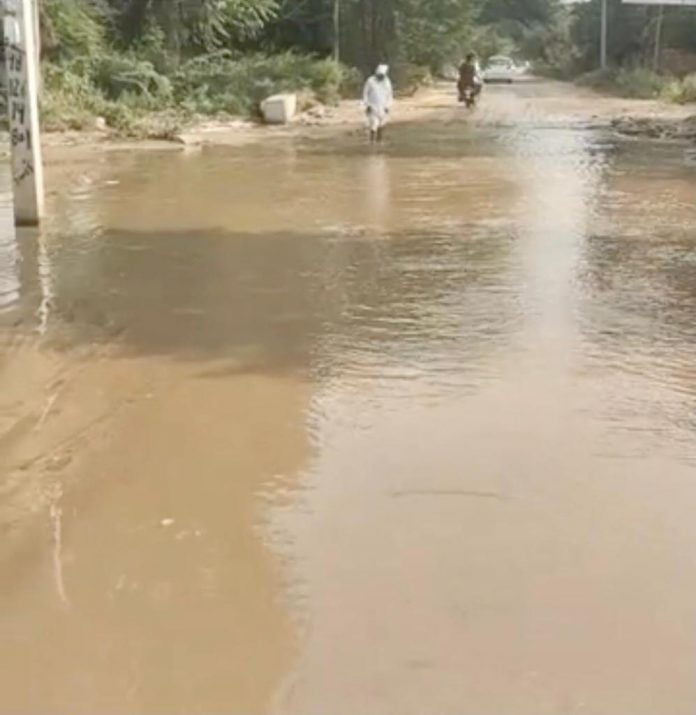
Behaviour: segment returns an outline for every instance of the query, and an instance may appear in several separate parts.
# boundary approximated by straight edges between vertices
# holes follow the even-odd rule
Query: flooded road
[[[41,235],[11,235],[7,167],[2,169],[0,268],[0,713],[269,713],[273,715],[502,715],[692,715],[696,706],[696,568],[696,174],[678,145],[622,141],[582,123],[544,114],[534,98],[548,90],[541,85],[490,91],[487,111],[503,108],[498,124],[443,105],[424,118],[392,126],[387,145],[373,151],[353,132],[273,138],[264,144],[156,152],[100,152],[50,168],[49,222]]]

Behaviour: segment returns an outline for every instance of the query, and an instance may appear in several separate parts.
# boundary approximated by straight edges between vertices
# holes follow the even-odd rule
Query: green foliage
[[[156,71],[161,74],[168,75],[175,71],[179,63],[179,58],[171,53],[167,47],[165,34],[160,26],[153,24],[130,46],[131,53],[140,59],[151,64]]]
[[[172,86],[170,80],[157,72],[150,62],[140,60],[130,55],[109,54],[94,60],[89,69],[90,78],[97,89],[101,91],[106,98],[112,100],[120,100],[125,94],[140,98],[146,104],[154,108],[167,104],[172,97]]]
[[[494,55],[511,55],[515,54],[516,44],[510,37],[504,35],[495,26],[483,26],[476,31],[472,45],[475,49],[478,55],[484,62]]]
[[[192,51],[205,52],[218,48],[230,41],[238,41],[257,36],[274,16],[278,8],[277,0],[108,0],[114,11],[123,40],[127,43],[137,42],[155,29],[162,33],[167,49],[176,55],[186,54]]]
[[[399,8],[400,12],[397,37],[401,51],[410,63],[428,67],[433,71],[439,71],[445,63],[458,62],[472,45],[474,34],[473,30],[475,5],[471,2],[462,2],[462,0],[402,0]]]
[[[44,58],[50,61],[43,100],[46,124],[88,125],[98,115],[123,132],[138,124],[147,112],[169,112],[254,114],[264,96],[281,91],[297,91],[325,102],[333,102],[342,94],[358,95],[364,75],[380,61],[390,62],[398,88],[406,92],[429,80],[432,72],[459,61],[465,52],[475,48],[482,56],[503,52],[512,54],[519,42],[537,31],[536,44],[541,48],[552,36],[537,29],[553,15],[557,0],[41,0]],[[336,43],[340,39],[341,56],[353,69],[327,59]],[[333,21],[335,8],[340,6],[341,36],[336,38]]]
[[[568,31],[563,20],[567,14],[557,0],[484,0],[478,19],[483,26],[476,44],[480,55],[484,58],[497,54],[520,56],[544,65],[556,65],[559,46],[559,42]],[[566,40],[564,50],[569,45]]]
[[[607,69],[605,70],[597,70],[586,73],[577,78],[576,83],[580,86],[602,91],[608,91],[616,87],[617,70],[613,69]]]
[[[609,17],[608,54],[609,66],[618,70],[611,75],[599,75],[592,71],[598,66],[600,50],[601,0],[590,0],[587,2],[555,7],[550,22],[524,30],[518,42],[525,56],[535,59],[540,72],[570,79],[591,71],[585,82],[598,83],[601,87],[627,96],[650,97],[663,90],[669,95],[682,96],[678,81],[663,89],[669,78],[657,77],[644,67],[653,67],[659,8],[652,6],[628,4],[618,0],[608,0]],[[673,51],[665,55],[673,58],[675,53],[688,61],[682,63],[664,62],[674,72],[687,72],[696,52],[696,14],[689,8],[664,7],[661,48]],[[495,0],[503,3],[513,0]]]
[[[696,102],[696,74],[691,74],[680,80],[674,79],[666,83],[662,91],[662,97],[667,100],[680,104],[684,104]]]
[[[622,4],[621,0],[609,0],[609,22],[608,57],[611,65],[618,67],[640,65],[647,57],[646,53],[649,49],[651,9],[645,6]],[[574,9],[572,37],[582,56],[582,66],[586,71],[596,67],[599,57],[599,45],[601,18],[601,5],[599,0],[594,0]]]
[[[269,56],[259,54],[234,56],[226,51],[196,57],[182,64],[170,78],[159,74],[150,63],[129,54],[110,54],[94,60],[78,59],[58,65],[50,64],[45,65],[42,104],[42,117],[45,127],[50,130],[94,128],[96,117],[103,117],[109,126],[121,133],[141,135],[147,114],[156,113],[155,124],[160,125],[165,117],[164,127],[154,131],[157,136],[168,134],[170,125],[180,123],[182,117],[194,114],[225,114],[252,115],[258,113],[260,101],[274,93],[286,91],[305,92],[325,103],[337,101],[346,82],[355,81],[355,75],[334,62],[291,53]]]
[[[342,66],[343,70],[342,74],[343,74],[339,89],[340,97],[353,98],[360,96],[361,94],[364,83],[364,78],[362,74],[357,68]]]
[[[397,66],[393,77],[397,93],[402,96],[406,96],[414,94],[419,88],[432,82],[433,76],[428,67],[422,65],[409,63],[405,63]]]
[[[631,67],[650,64],[653,57],[658,8],[642,5],[625,4],[620,0],[609,0],[609,28],[608,47],[610,64],[617,67]],[[574,6],[572,34],[574,44],[582,59],[585,70],[596,66],[599,55],[599,45],[601,14],[600,0],[593,0],[587,3]],[[666,7],[662,34],[663,46],[696,52],[696,15],[691,8],[683,9]]]
[[[518,43],[522,54],[540,64],[555,68],[559,77],[568,78],[576,74],[580,58],[579,54],[572,40],[572,17],[568,11],[559,8],[553,15],[552,21],[546,24],[536,23],[525,28],[522,33]]]
[[[689,103],[696,102],[696,74],[690,74],[681,81],[682,89],[681,94],[678,100],[681,103]]]
[[[616,87],[619,94],[625,97],[644,99],[651,99],[659,96],[665,84],[665,78],[651,70],[644,68],[636,68],[634,69],[620,69],[616,75]]]
[[[278,0],[224,0],[219,29],[221,36],[238,40],[258,36],[270,21],[275,18],[278,10]]]
[[[41,99],[41,119],[45,128],[49,130],[62,130],[69,129],[80,130],[85,129],[94,122],[94,117],[97,116],[96,103],[100,98],[95,89],[85,77],[70,71],[63,66],[47,64],[42,68],[43,88]]]
[[[94,85],[88,76],[83,74],[84,66],[78,62],[62,65],[45,65],[43,69],[43,90],[41,100],[41,116],[44,127],[50,130],[86,130],[94,128],[96,117],[104,117],[113,128],[124,129],[129,125],[131,120],[130,112],[124,104],[107,100]]]
[[[105,18],[102,7],[88,0],[42,0],[41,6],[42,48],[45,56],[55,61],[60,61],[83,57],[95,57],[105,50]]]
[[[669,81],[665,77],[645,68],[637,68],[633,69],[612,69],[595,71],[584,75],[578,80],[578,84],[602,91],[610,91],[626,98],[651,99],[660,96]]]
[[[527,27],[536,24],[549,24],[552,20],[557,4],[554,0],[484,0],[479,18],[483,24],[512,23]]]
[[[85,65],[77,62],[58,66],[48,64],[43,69],[44,85],[41,100],[41,116],[44,127],[50,131],[80,130],[95,130],[97,117],[102,118],[111,129],[122,135],[157,138],[171,138],[175,126],[179,129],[187,114],[180,109],[155,107],[150,99],[137,92],[123,91],[117,100],[107,98],[84,72]],[[152,115],[154,109],[161,110]]]
[[[337,101],[345,77],[343,68],[330,60],[317,60],[306,56],[290,53],[269,56],[258,54],[235,57],[223,52],[194,58],[183,64],[173,79],[176,100],[197,112],[206,113],[225,112],[235,114],[251,114],[257,112],[261,100],[272,94],[289,91],[310,91],[322,102]]]

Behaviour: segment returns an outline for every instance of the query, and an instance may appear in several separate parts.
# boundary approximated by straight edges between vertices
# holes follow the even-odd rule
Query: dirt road
[[[491,88],[477,113],[459,109],[442,86],[398,107],[388,140],[380,149],[366,146],[354,105],[330,126],[265,132],[261,143],[210,130],[200,146],[181,150],[55,149],[49,167],[49,219],[40,236],[10,232],[7,171],[1,174],[0,293],[0,713],[184,713],[530,715],[692,715],[696,703],[695,447],[696,279],[695,173],[678,144],[619,140],[604,121],[634,103],[596,102],[554,83]]]
[[[646,123],[679,122],[694,115],[693,108],[657,101],[633,100],[604,95],[571,84],[530,78],[521,78],[511,93],[504,87],[488,86],[479,107],[466,117],[466,121],[477,125],[518,126],[522,123],[572,125],[584,124],[597,128],[610,128],[612,123],[633,120]],[[63,166],[79,156],[92,156],[95,151],[143,151],[182,150],[182,145],[190,149],[202,146],[237,146],[278,139],[324,138],[340,136],[346,132],[364,132],[363,110],[360,101],[343,100],[337,107],[319,106],[298,117],[292,124],[283,126],[267,126],[244,120],[202,122],[183,131],[176,142],[146,141],[119,141],[105,132],[52,134],[46,138],[48,161]],[[395,124],[418,122],[438,123],[451,120],[457,90],[453,82],[439,82],[432,86],[422,88],[412,96],[398,98],[392,118]]]

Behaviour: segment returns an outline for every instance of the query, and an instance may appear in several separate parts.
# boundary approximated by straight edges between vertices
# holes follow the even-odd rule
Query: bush
[[[651,70],[643,68],[637,68],[630,70],[620,69],[616,79],[617,86],[621,95],[625,97],[644,99],[650,99],[659,96],[665,85],[669,80]]]
[[[161,27],[157,25],[152,25],[135,41],[131,44],[131,50],[135,56],[142,61],[149,62],[159,74],[168,76],[174,73],[179,64],[179,58],[177,54],[167,47],[167,43],[165,35]]]
[[[169,77],[157,71],[152,63],[142,59],[131,51],[120,55],[107,53],[95,58],[83,57],[45,65],[42,102],[42,122],[47,130],[86,129],[93,128],[96,117],[102,116],[109,126],[125,134],[151,134],[142,127],[156,124],[161,127],[154,132],[158,136],[169,136],[184,117],[195,114],[211,115],[222,114],[250,115],[258,113],[260,102],[273,93],[294,91],[309,101],[336,102],[349,82],[361,83],[361,78],[335,62],[292,53],[270,56],[258,54],[242,56],[221,52],[199,56],[183,64]],[[163,116],[145,117],[152,112]]]
[[[149,95],[145,96],[139,92],[122,91],[117,99],[106,96],[87,71],[90,67],[81,61],[62,65],[54,65],[48,64],[43,67],[43,83],[41,99],[41,117],[43,126],[47,131],[82,130],[94,129],[96,117],[103,117],[107,125],[123,134],[132,134],[142,118],[155,108]]]
[[[668,83],[663,89],[662,96],[666,100],[681,104],[696,102],[696,74],[691,74],[680,80],[675,79]]]
[[[689,74],[682,81],[682,91],[680,99],[681,103],[687,103],[696,102],[696,74]]]
[[[572,81],[577,75],[575,68],[571,63],[558,64],[541,61],[533,62],[533,72],[536,76],[565,81]],[[584,84],[581,80],[577,83]]]
[[[125,58],[106,57],[93,61],[81,59],[59,65],[45,64],[42,69],[43,79],[41,102],[41,114],[43,126],[50,131],[92,129],[97,117],[103,117],[109,126],[123,133],[128,133],[138,117],[152,111],[163,109],[171,104],[171,85],[167,79],[155,73],[150,65]]]
[[[173,78],[175,99],[192,110],[207,114],[222,112],[234,114],[253,114],[258,112],[260,102],[269,95],[281,92],[299,91],[310,91],[322,102],[334,102],[338,100],[345,75],[344,68],[329,60],[319,60],[306,56],[289,53],[273,56],[267,56],[259,54],[235,58],[228,53],[222,52],[197,57],[182,65]]]
[[[636,68],[634,69],[614,69],[600,70],[586,74],[578,79],[578,84],[602,91],[610,91],[627,98],[648,99],[659,97],[671,79],[645,68]]]
[[[41,99],[41,117],[43,126],[50,131],[73,130],[83,130],[93,126],[95,117],[100,115],[103,98],[87,77],[83,74],[76,72],[68,66],[59,66],[48,64],[42,67],[43,84]]]
[[[675,79],[666,84],[661,91],[661,98],[668,102],[681,103],[682,89],[682,81]]]
[[[613,69],[607,69],[605,70],[596,70],[582,75],[575,81],[578,85],[601,91],[609,91],[616,88],[616,84],[618,72]]]
[[[108,99],[118,100],[126,94],[140,98],[143,103],[143,108],[152,109],[166,106],[172,98],[172,86],[169,79],[158,73],[150,62],[140,60],[128,55],[107,55],[94,61],[89,69],[89,73],[93,83]]]
[[[350,68],[346,67],[343,72],[343,76],[339,90],[341,97],[348,98],[355,98],[361,96],[365,79],[364,78],[362,73],[356,68]]]
[[[398,93],[402,95],[410,95],[414,93],[422,86],[432,83],[432,76],[429,67],[407,63],[398,65],[394,68],[393,75],[394,82]]]

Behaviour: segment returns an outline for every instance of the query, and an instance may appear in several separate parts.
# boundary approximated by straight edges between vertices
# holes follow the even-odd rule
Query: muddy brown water
[[[0,435],[2,558],[0,562],[0,713],[187,713],[529,715],[692,715],[696,706],[696,202],[696,174],[677,145],[623,141],[580,124],[534,121],[500,127],[477,125],[461,114],[440,109],[437,118],[392,127],[387,145],[372,151],[354,134],[273,139],[266,144],[175,152],[96,153],[50,170],[49,220],[40,237],[8,229],[7,170],[3,168],[0,247]]]

